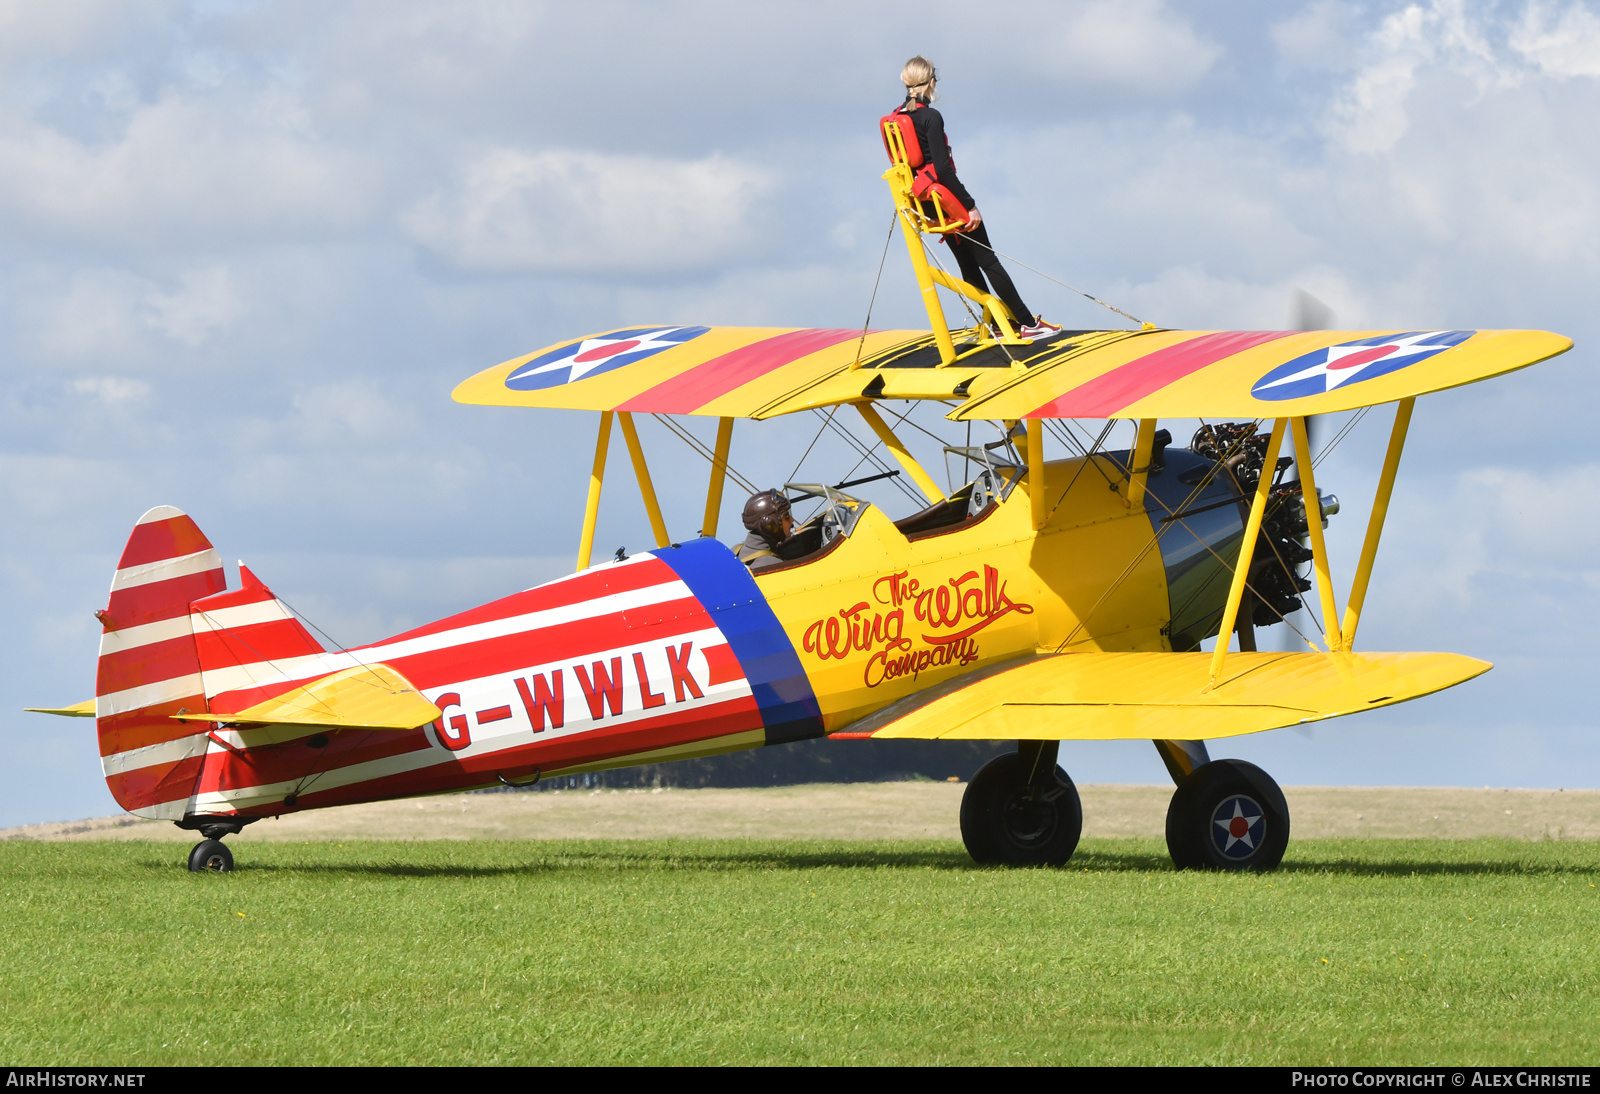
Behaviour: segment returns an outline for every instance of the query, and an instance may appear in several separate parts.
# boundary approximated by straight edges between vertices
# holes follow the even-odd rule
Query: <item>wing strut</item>
[[[1324,639],[1328,652],[1351,652],[1390,501],[1415,401],[1413,396],[1398,401],[1394,425],[1344,618],[1340,627],[1326,544],[1321,524],[1320,497],[1316,489],[1305,416],[1276,419],[1255,492],[1210,667],[1210,688],[1217,686],[1236,624],[1272,484],[1273,475],[1287,425],[1292,427],[1301,475],[1300,481],[1324,622]]]
[[[700,533],[702,537],[716,538],[723,493],[728,470],[728,458],[734,419],[730,417],[720,417],[702,529]]]
[[[1127,483],[1125,501],[1130,509],[1142,509],[1154,444],[1157,419],[1148,418],[1139,420],[1130,478]]]
[[[1210,667],[1210,687],[1214,689],[1221,674],[1237,619],[1255,549],[1273,484],[1274,473],[1284,437],[1286,420],[1278,417],[1274,423],[1248,519]]]
[[[658,548],[666,548],[670,541],[650,475],[638,437],[631,412],[619,411],[618,415],[641,493],[651,524]]]
[[[601,411],[600,422],[590,480],[576,567],[578,572],[588,568],[591,562],[593,542],[606,463],[613,411]]]
[[[931,503],[936,504],[946,500],[944,493],[937,486],[933,479],[914,457],[871,405],[867,403],[856,403],[856,409],[878,437],[907,471]]]
[[[1366,535],[1342,626],[1342,640],[1345,650],[1353,649],[1354,639],[1391,496],[1415,401],[1413,396],[1399,401],[1377,493],[1375,497]]]
[[[1292,419],[1296,457],[1300,472],[1300,484],[1313,556],[1313,561],[1324,621],[1324,643],[1329,652],[1346,649],[1341,633],[1322,522],[1320,495],[1315,485],[1312,454],[1306,417],[1300,416]]]
[[[1050,515],[1045,489],[1045,469],[1042,419],[1035,418],[1026,420],[1026,462],[1028,466],[1028,475],[1031,523],[1035,531],[1042,530]]]

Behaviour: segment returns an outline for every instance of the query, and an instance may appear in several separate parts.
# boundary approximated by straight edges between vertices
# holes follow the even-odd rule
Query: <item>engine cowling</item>
[[[1171,449],[1168,431],[1159,431],[1147,481],[1146,508],[1158,541],[1167,577],[1170,606],[1168,634],[1174,651],[1190,651],[1218,632],[1251,501],[1262,473],[1268,438],[1251,423],[1225,423],[1201,427],[1188,448]],[[1273,484],[1251,568],[1249,587],[1254,604],[1249,621],[1256,627],[1271,626],[1302,606],[1301,595],[1313,586],[1305,572],[1311,560],[1306,509],[1300,482],[1281,478],[1294,463],[1284,456],[1272,470]],[[1324,526],[1340,505],[1333,495],[1319,496],[1319,518]],[[1111,453],[1114,459],[1126,460],[1126,453]]]

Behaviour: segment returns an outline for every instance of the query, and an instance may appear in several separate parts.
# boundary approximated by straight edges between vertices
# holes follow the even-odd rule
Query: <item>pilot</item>
[[[736,556],[754,572],[780,565],[785,561],[775,554],[776,549],[789,539],[793,532],[794,526],[790,503],[781,491],[773,489],[753,494],[745,505],[742,517],[744,525],[750,533],[745,540],[735,551]]]
[[[1018,334],[1033,339],[1059,331],[1061,327],[1047,322],[1027,308],[990,244],[985,224],[973,198],[957,177],[940,113],[930,105],[936,100],[937,74],[933,64],[919,54],[905,63],[900,78],[906,89],[906,99],[898,111],[909,116],[918,138],[924,162],[933,165],[935,178],[969,211],[969,227],[959,232],[948,232],[942,237],[955,256],[962,279],[982,291],[993,290],[1019,323]]]

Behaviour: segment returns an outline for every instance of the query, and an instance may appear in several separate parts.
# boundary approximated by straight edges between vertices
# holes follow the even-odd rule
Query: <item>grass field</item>
[[[1589,1063],[1600,1061],[1600,898],[1597,843],[1415,840],[1294,841],[1284,870],[1265,877],[1174,873],[1159,841],[1088,839],[1066,870],[977,870],[956,843],[709,841],[589,841],[254,843],[235,875],[188,875],[171,844],[146,842],[0,843],[0,881],[6,925],[0,945],[0,1060],[19,1065],[566,1063]]]

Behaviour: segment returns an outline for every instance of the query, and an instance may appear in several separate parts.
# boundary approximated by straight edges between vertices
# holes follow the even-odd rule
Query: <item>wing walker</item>
[[[598,413],[596,444],[574,573],[359,649],[327,648],[246,566],[230,591],[219,555],[188,515],[163,505],[140,518],[121,557],[104,611],[95,700],[50,712],[96,718],[105,780],[123,809],[198,832],[190,869],[232,869],[225,837],[260,819],[321,807],[508,784],[823,737],[1016,741],[969,782],[959,815],[966,848],[980,864],[1063,864],[1082,830],[1079,794],[1057,760],[1062,740],[1150,739],[1176,784],[1165,827],[1177,867],[1272,870],[1285,852],[1291,818],[1278,784],[1254,764],[1209,757],[1206,741],[1383,708],[1468,681],[1492,666],[1451,652],[1365,652],[1356,639],[1416,397],[1524,368],[1570,349],[1569,338],[1531,330],[1298,331],[1072,330],[1027,339],[1002,302],[937,268],[925,240],[960,227],[912,172],[900,133],[884,131],[892,165],[886,176],[930,330],[629,327],[570,340],[482,371],[454,389],[459,403]],[[855,483],[786,483],[785,495],[816,508],[776,550],[780,562],[753,574],[717,536],[734,426],[807,411],[860,418],[923,498],[899,520],[850,492]],[[1347,585],[1335,585],[1322,530],[1338,503],[1317,489],[1307,423],[1314,415],[1393,405],[1393,425],[1359,561]],[[679,415],[714,419],[709,481],[698,536],[672,540],[634,423],[652,414],[687,436]],[[656,547],[595,564],[592,554],[608,450],[620,428]],[[896,434],[910,410],[930,401],[977,443],[947,445],[965,483],[944,490]],[[1254,633],[1303,607],[1319,622],[1295,653],[1258,651]],[[1105,451],[1082,421],[1135,422],[1130,449]],[[1187,447],[1174,446],[1162,418],[1206,421]],[[967,326],[950,327],[940,292],[967,311]]]

